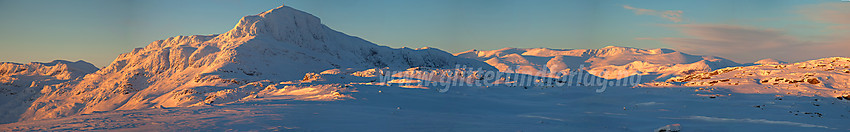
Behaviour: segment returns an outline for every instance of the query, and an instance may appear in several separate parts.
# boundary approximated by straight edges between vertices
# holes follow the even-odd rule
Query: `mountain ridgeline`
[[[634,75],[651,76],[643,80],[663,81],[672,77],[708,72],[726,67],[742,65],[720,57],[692,55],[668,49],[642,49],[611,46],[599,49],[559,49],[537,48],[528,49],[510,48],[488,51],[474,50],[453,54],[435,48],[421,48],[417,49],[401,48],[397,49],[378,45],[357,37],[347,35],[323,25],[318,17],[286,6],[281,6],[261,13],[241,18],[236,26],[223,34],[180,36],[155,41],[146,46],[120,55],[109,65],[101,69],[90,66],[73,66],[69,72],[53,72],[49,70],[34,72],[41,76],[48,75],[62,81],[58,83],[51,83],[31,94],[31,106],[6,114],[10,118],[16,118],[20,115],[19,121],[35,120],[120,110],[198,106],[230,103],[246,98],[255,97],[264,90],[274,89],[284,94],[294,93],[303,94],[299,91],[287,91],[285,86],[280,88],[275,85],[301,84],[322,76],[340,78],[354,78],[371,80],[376,75],[383,74],[383,69],[398,70],[424,69],[450,71],[459,66],[485,70],[526,74],[562,72],[582,70],[606,79],[617,79]],[[337,84],[320,86],[322,97],[340,96],[339,89],[353,90],[347,88],[348,80],[341,79]],[[625,72],[626,76],[608,76],[596,74],[604,71]],[[21,69],[6,68],[0,74],[4,74]],[[79,62],[57,62],[64,64],[85,65]],[[299,86],[294,88],[317,89],[311,86]],[[300,83],[291,81],[304,79]],[[448,75],[447,72],[434,72]],[[349,74],[337,76],[331,74]],[[33,80],[31,85],[38,85]],[[378,84],[370,82],[363,84]]]
[[[307,72],[318,72],[329,69],[343,69],[347,68],[362,69],[379,67],[400,68],[420,67],[451,68],[457,65],[495,69],[483,62],[456,57],[447,52],[432,48],[412,49],[405,48],[397,49],[377,45],[359,38],[336,31],[322,24],[319,18],[284,5],[259,14],[243,17],[234,28],[222,34],[208,35],[179,36],[153,42],[143,48],[137,48],[128,53],[121,54],[108,66],[67,85],[43,90],[44,94],[41,98],[37,99],[20,120],[34,120],[105,111],[141,109],[155,107],[180,107],[211,104],[225,103],[237,100],[264,88],[250,83],[259,81],[276,82],[301,79]]]
[[[705,72],[725,67],[741,65],[737,63],[723,58],[711,56],[702,56],[692,55],[668,49],[652,49],[648,50],[635,48],[625,47],[610,46],[599,49],[560,49],[538,48],[525,49],[517,48],[505,48],[497,50],[485,51],[472,50],[454,54],[461,57],[474,59],[485,62],[497,68],[503,72],[523,73],[530,74],[553,72],[568,72],[571,70],[585,70],[592,74],[598,74],[603,71],[609,71],[621,72],[626,75],[618,75],[614,76],[604,75],[597,75],[609,79],[615,79],[635,75],[650,75],[656,77],[649,80],[664,80],[673,76],[685,75],[700,72]]]
[[[43,89],[51,89],[51,87],[57,87],[68,84],[64,82],[77,80],[87,74],[95,72],[98,68],[88,62],[82,61],[73,62],[61,60],[56,60],[48,63],[33,62],[24,64],[4,62],[0,64],[0,106],[4,109],[0,114],[0,123],[5,123],[17,121],[22,113],[29,108],[31,103],[41,95]]]

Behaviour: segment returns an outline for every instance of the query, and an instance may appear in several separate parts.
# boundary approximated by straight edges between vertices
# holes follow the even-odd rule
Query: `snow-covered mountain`
[[[668,49],[652,49],[648,50],[635,48],[625,47],[610,46],[599,49],[560,49],[538,48],[523,49],[519,48],[505,48],[497,50],[487,51],[472,50],[458,53],[455,53],[456,56],[484,61],[504,72],[526,73],[531,74],[542,72],[567,72],[578,69],[582,70],[586,70],[595,75],[602,71],[615,72],[621,72],[625,75],[615,76],[611,76],[601,75],[601,77],[611,79],[626,77],[629,75],[641,74],[639,75],[657,75],[657,79],[662,79],[676,75],[684,75],[726,67],[740,65],[737,63],[723,58],[711,56],[702,56],[692,55]],[[621,73],[609,74],[610,75],[616,75]]]
[[[786,62],[770,58],[765,59],[759,60],[753,63],[753,64],[758,65],[763,65],[767,64],[772,65],[784,64],[788,62]]]
[[[292,80],[301,80],[306,73],[313,72],[317,73],[329,69],[348,69],[391,68],[404,69],[414,67],[451,68],[457,65],[495,69],[483,62],[457,57],[441,50],[430,48],[410,49],[406,48],[396,49],[378,45],[334,30],[322,24],[318,17],[286,6],[281,6],[256,15],[245,16],[230,30],[222,34],[208,35],[179,36],[153,42],[143,48],[138,48],[119,56],[108,66],[82,79],[60,87],[45,89],[46,94],[34,102],[26,113],[22,115],[22,120],[33,120],[104,111],[140,109],[155,107],[177,107],[227,103],[256,93],[271,84]]]
[[[397,49],[377,45],[333,30],[322,24],[317,17],[285,6],[281,6],[263,13],[242,18],[236,26],[223,34],[180,36],[157,41],[119,56],[107,67],[98,69],[87,63],[60,61],[24,64],[2,63],[0,69],[4,86],[15,86],[10,90],[2,91],[3,123],[20,117],[20,122],[0,124],[0,131],[75,131],[98,130],[129,131],[330,131],[346,130],[419,131],[684,131],[849,131],[847,126],[849,101],[850,58],[827,58],[791,64],[769,60],[743,65],[718,57],[691,55],[667,49],[642,49],[612,46],[599,49],[524,49],[508,48],[490,51],[468,51],[453,55],[435,48]],[[552,74],[537,74],[533,72],[560,72],[577,70],[596,74],[603,71],[650,76],[647,80],[666,81],[645,83],[635,78],[601,75],[604,79],[581,72],[567,76]],[[482,72],[478,70],[498,70],[504,72]],[[635,88],[633,83],[643,83]]]
[[[87,74],[95,72],[98,68],[91,64],[84,61],[79,61],[73,62],[62,60],[55,60],[48,63],[33,62],[25,64],[6,62],[0,63],[0,108],[4,109],[0,115],[0,123],[4,123],[17,121],[19,117],[30,105],[41,93],[42,88],[47,87],[55,87],[61,83],[71,80],[74,80]]]

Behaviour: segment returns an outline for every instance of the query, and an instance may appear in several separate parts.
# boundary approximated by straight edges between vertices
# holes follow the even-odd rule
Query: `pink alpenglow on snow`
[[[674,48],[659,48],[608,46],[597,49],[507,48],[492,50],[470,50],[452,54],[437,48],[391,48],[330,28],[336,24],[359,35],[358,30],[338,23],[339,19],[350,19],[351,24],[361,24],[362,18],[342,17],[328,12],[346,9],[361,9],[359,1],[344,8],[311,8],[305,5],[305,10],[328,16],[330,22],[324,22],[317,16],[286,5],[231,21],[237,24],[221,34],[178,36],[154,41],[140,48],[129,49],[101,69],[87,62],[55,60],[49,63],[0,63],[0,131],[319,131],[361,130],[366,131],[676,131],[847,131],[850,118],[850,57],[827,57],[847,44],[838,43],[841,37],[822,37],[832,41],[811,41],[798,36],[801,32],[727,24],[695,23],[694,15],[704,15],[688,8],[650,9],[656,6],[633,3],[610,7],[598,6],[584,10],[617,10],[598,14],[619,13],[628,16],[610,17],[591,15],[595,20],[592,25],[568,29],[581,31],[608,26],[607,18],[638,20],[631,17],[648,17],[668,24],[644,24],[656,28],[677,29],[684,36],[654,37],[652,33],[640,34],[627,41],[656,41]],[[442,17],[424,14],[429,12],[452,11],[452,21],[428,21],[448,27],[463,29],[500,25],[495,16],[534,22],[545,26],[548,22],[529,13],[480,16],[464,13],[452,7],[433,6],[426,12],[418,12],[413,8],[398,12],[430,19]],[[619,43],[622,35],[593,30],[581,34],[606,34],[606,37],[579,36],[582,42],[593,42],[601,38]],[[473,35],[441,34],[465,43],[479,35],[496,35],[492,31]],[[558,27],[541,28],[528,24],[531,29],[547,29],[542,36],[572,36],[547,30],[563,30]],[[551,42],[526,36],[516,36],[517,41]],[[812,15],[823,22],[840,23],[842,18],[829,19]],[[493,23],[467,23],[466,19],[486,19]],[[441,30],[415,30],[423,37]],[[813,10],[827,16],[836,16],[833,10]],[[386,30],[377,28],[363,36],[382,38],[373,34]],[[528,11],[553,12],[542,6]],[[616,30],[632,34],[642,28],[634,26],[634,30]],[[503,26],[506,34],[516,27]],[[399,27],[387,20],[384,26]],[[560,9],[569,4],[554,4]],[[354,17],[359,10],[349,10]],[[511,8],[524,6],[512,3]],[[413,19],[408,17],[393,17],[399,19]],[[491,13],[484,9],[477,13]],[[776,55],[789,53],[797,56]],[[387,42],[384,38],[374,42]],[[501,2],[485,3],[497,5]]]

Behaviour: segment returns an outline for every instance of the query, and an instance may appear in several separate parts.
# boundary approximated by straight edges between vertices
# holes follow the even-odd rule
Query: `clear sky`
[[[282,4],[316,15],[329,27],[351,35],[360,37],[375,43],[395,47],[434,47],[454,53],[472,49],[491,50],[507,47],[532,48],[541,47],[566,49],[589,48],[599,48],[610,45],[643,48],[669,48],[693,54],[722,56],[744,64],[764,58],[773,58],[786,61],[798,61],[830,56],[850,56],[850,37],[845,37],[850,31],[850,3],[839,0],[826,0],[820,1],[798,0],[733,1],[713,0],[685,1],[549,0],[520,1],[514,0],[423,0],[419,1],[397,0],[213,0],[209,1],[189,0],[150,0],[128,1],[106,0],[55,1],[37,0],[0,0],[0,61],[25,62],[37,61],[44,62],[56,59],[89,61],[100,67],[105,66],[121,53],[130,52],[133,48],[142,47],[153,41],[179,35],[216,34],[222,33],[233,27],[242,16],[256,14],[276,7]]]

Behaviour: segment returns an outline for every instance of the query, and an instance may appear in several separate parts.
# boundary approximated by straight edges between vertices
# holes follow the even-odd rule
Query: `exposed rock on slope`
[[[655,85],[673,87],[677,86],[696,87],[721,87],[728,88],[739,93],[751,93],[774,94],[805,96],[844,97],[850,94],[850,85],[848,85],[850,78],[850,58],[837,57],[812,60],[790,64],[777,64],[779,65],[768,64],[740,67],[731,67],[708,72],[694,74],[672,78],[665,83],[656,83],[644,84],[650,86]]]
[[[168,107],[178,107],[224,103],[231,102],[255,93],[270,85],[289,80],[301,80],[307,72],[320,72],[327,69],[343,69],[347,68],[362,69],[379,67],[400,68],[421,67],[452,68],[455,64],[495,69],[482,62],[456,57],[446,52],[436,49],[394,49],[369,42],[331,29],[321,23],[319,18],[307,13],[286,6],[282,6],[259,14],[243,17],[235,27],[223,34],[209,35],[180,36],[156,41],[143,48],[138,48],[129,53],[122,54],[108,66],[86,77],[82,80],[65,86],[52,89],[44,96],[36,101],[23,116],[22,120],[32,120],[103,111],[141,109],[161,106]]]
[[[76,79],[85,75],[96,71],[98,69],[93,65],[83,61],[72,62],[61,60],[57,60],[47,63],[43,63],[35,62],[24,64],[5,62],[0,63],[0,106],[4,109],[0,115],[0,123],[4,123],[17,121],[19,117],[30,105],[33,101],[41,95],[42,88],[47,87],[55,87],[61,83]]]

